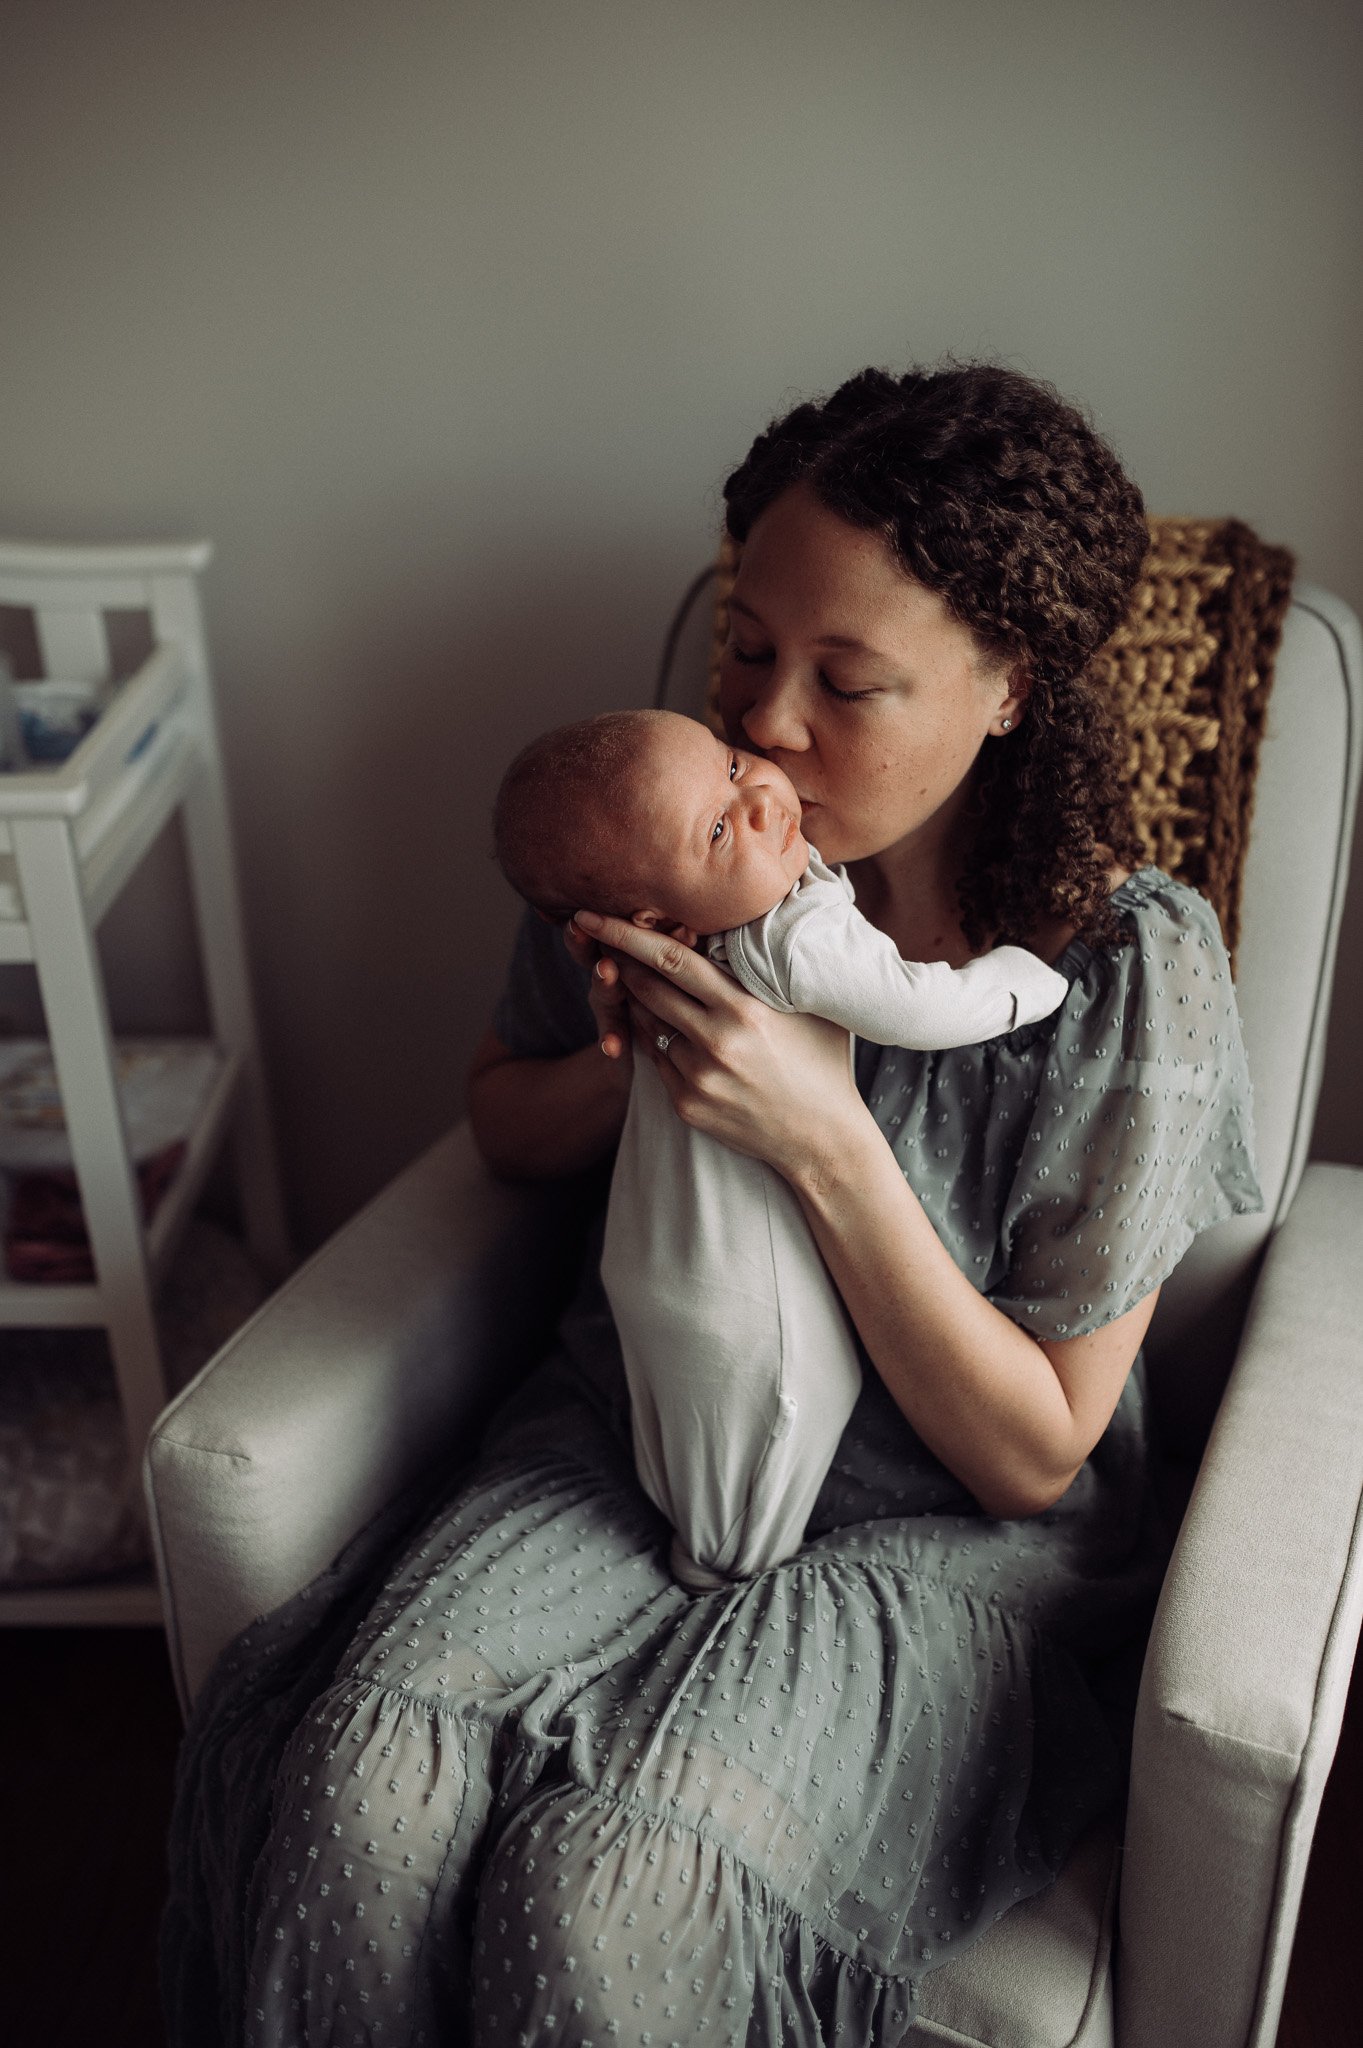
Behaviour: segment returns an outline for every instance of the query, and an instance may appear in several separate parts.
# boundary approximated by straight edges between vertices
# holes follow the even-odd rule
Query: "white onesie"
[[[855,1334],[789,1184],[772,1169],[688,1128],[676,1117],[652,1061],[638,1058],[611,1189],[601,1272],[622,1344],[631,1400],[634,1453],[641,1483],[676,1531],[671,1562],[679,1580],[709,1588],[758,1572],[793,1556],[862,1382]],[[1026,950],[1004,945],[960,968],[901,960],[892,942],[859,913],[846,872],[827,868],[812,848],[808,870],[786,898],[762,918],[706,941],[706,949],[746,990],[779,1011],[818,1014],[875,1043],[925,1050],[977,1043],[1049,1014],[1065,997],[1067,981]]]

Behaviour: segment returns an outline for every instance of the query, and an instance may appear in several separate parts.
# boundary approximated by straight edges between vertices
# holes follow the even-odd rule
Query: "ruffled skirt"
[[[1139,1389],[1134,1378],[1100,1449],[1056,1511],[1028,1523],[988,1521],[924,1449],[871,1377],[797,1559],[730,1591],[690,1595],[667,1572],[668,1528],[640,1491],[625,1442],[559,1358],[539,1370],[506,1415],[476,1473],[406,1552],[284,1750],[249,1900],[246,2040],[263,2048],[297,2044],[597,2043],[893,2043],[910,2024],[917,1982],[1053,1876],[1077,1837],[1120,1793],[1134,1656],[1159,1572],[1148,1518]]]

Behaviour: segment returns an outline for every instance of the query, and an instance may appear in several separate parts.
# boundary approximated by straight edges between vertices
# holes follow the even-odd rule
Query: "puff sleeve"
[[[1128,884],[1133,937],[1111,953],[1074,947],[1066,960],[1075,977],[1050,1045],[1001,1219],[1002,1280],[988,1291],[995,1304],[1036,1336],[1062,1339],[1088,1333],[1119,1317],[1167,1278],[1197,1234],[1224,1219],[1262,1207],[1253,1153],[1250,1084],[1227,957],[1212,908],[1195,892],[1160,875],[1158,889]]]

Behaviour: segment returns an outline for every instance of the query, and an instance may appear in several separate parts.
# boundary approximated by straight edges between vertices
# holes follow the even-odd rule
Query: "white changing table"
[[[46,678],[103,685],[109,692],[102,716],[64,763],[0,774],[0,962],[30,962],[36,972],[97,1277],[88,1285],[12,1283],[0,1268],[0,1345],[6,1327],[103,1325],[110,1345],[135,1473],[153,1420],[168,1399],[153,1300],[224,1135],[232,1135],[244,1221],[251,1249],[273,1280],[292,1263],[259,1064],[197,581],[212,552],[207,542],[135,546],[45,546],[0,542],[0,604],[30,610]],[[115,1083],[113,1043],[94,935],[101,920],[175,811],[180,810],[212,1028],[221,1063],[175,1181],[146,1229]],[[0,1593],[0,1623],[158,1622],[160,1605],[150,1572],[140,1581]],[[114,687],[106,612],[144,612],[153,650],[135,673]]]

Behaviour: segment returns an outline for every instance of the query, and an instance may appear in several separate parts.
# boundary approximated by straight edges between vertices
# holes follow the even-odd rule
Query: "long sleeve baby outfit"
[[[602,1274],[620,1337],[631,1400],[634,1453],[641,1483],[676,1531],[671,1562],[678,1579],[699,1589],[752,1575],[793,1555],[861,1385],[856,1336],[793,1193],[782,1176],[680,1123],[651,1061],[638,1059],[608,1205]],[[980,1042],[1051,1013],[1065,997],[1067,981],[1023,948],[1000,947],[961,968],[901,960],[891,941],[860,914],[846,873],[828,868],[811,849],[809,869],[786,898],[764,917],[706,941],[708,953],[752,994],[777,1009],[821,1015],[876,1043],[928,1050]]]

